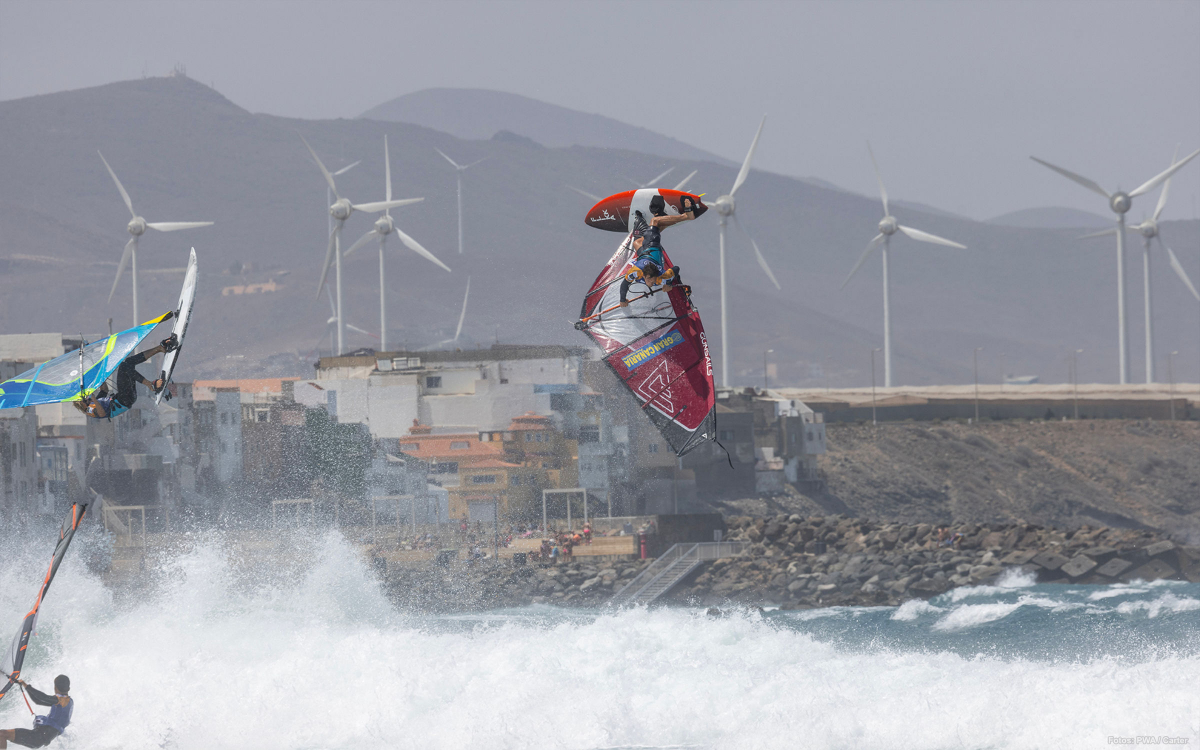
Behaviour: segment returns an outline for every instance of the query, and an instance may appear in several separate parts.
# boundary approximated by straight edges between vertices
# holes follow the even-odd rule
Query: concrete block
[[[1056,571],[1069,561],[1069,558],[1048,550],[1046,550],[1036,555],[1032,558],[1031,562],[1048,571]]]
[[[1060,570],[1069,576],[1073,579],[1079,578],[1089,573],[1098,566],[1098,563],[1085,555],[1079,554],[1067,562],[1060,566]]]
[[[1001,564],[1008,565],[1015,565],[1020,566],[1029,563],[1038,553],[1034,550],[1017,550],[1010,553],[1000,560]]]
[[[1098,563],[1102,564],[1117,556],[1118,552],[1115,548],[1106,546],[1097,546],[1084,549],[1080,554],[1085,555]]]
[[[1112,578],[1117,578],[1132,566],[1132,563],[1119,557],[1115,557],[1102,564],[1095,572],[1098,574]]]
[[[1178,575],[1177,571],[1170,565],[1160,559],[1153,559],[1145,564],[1123,575],[1122,579],[1127,581],[1136,580],[1142,580],[1149,581],[1172,578]]]
[[[1158,557],[1172,551],[1176,550],[1176,545],[1168,539],[1160,542],[1150,545],[1144,548],[1147,555],[1152,558]]]

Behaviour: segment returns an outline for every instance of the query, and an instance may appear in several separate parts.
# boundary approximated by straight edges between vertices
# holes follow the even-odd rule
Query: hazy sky
[[[1134,187],[1166,167],[1177,142],[1185,153],[1200,147],[1200,0],[1037,2],[700,2],[302,2],[24,2],[0,0],[0,101],[168,72],[175,64],[251,111],[309,118],[353,117],[388,98],[429,87],[478,87],[505,90],[640,125],[740,161],[762,112],[769,116],[756,164],[796,176],[816,176],[864,193],[877,193],[864,143],[871,139],[891,195],[983,219],[1030,205],[1065,205],[1106,214],[1105,201],[1028,160],[1031,153],[1091,177],[1109,189]],[[1193,218],[1200,197],[1200,157],[1176,178],[1165,218]],[[1153,197],[1134,204],[1133,220],[1152,207]]]

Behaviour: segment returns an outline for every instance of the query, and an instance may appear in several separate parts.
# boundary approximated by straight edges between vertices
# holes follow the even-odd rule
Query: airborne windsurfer
[[[696,218],[696,202],[686,195],[681,198],[681,204],[686,210],[676,215],[668,215],[665,210],[665,199],[660,195],[655,195],[650,202],[649,209],[652,215],[648,222],[640,211],[636,212],[636,222],[633,234],[633,249],[637,254],[630,270],[620,287],[620,307],[628,306],[627,296],[630,285],[640,280],[652,288],[661,284],[664,289],[669,289],[673,283],[680,282],[678,265],[664,269],[663,250],[661,240],[661,230],[673,225]]]
[[[122,361],[116,373],[117,394],[110,394],[103,385],[95,395],[75,402],[77,408],[88,416],[99,419],[110,419],[123,413],[133,406],[137,399],[136,383],[140,383],[156,393],[166,385],[161,378],[151,382],[141,376],[135,367],[155,355],[172,351],[179,347],[177,336],[174,333],[154,348],[132,355]]]
[[[0,750],[7,748],[9,742],[32,748],[44,747],[64,732],[71,721],[73,710],[73,699],[69,697],[70,681],[66,675],[59,675],[54,679],[55,695],[51,697],[20,680],[16,680],[23,688],[27,696],[36,704],[50,707],[49,714],[36,716],[33,730],[21,728],[0,730]]]

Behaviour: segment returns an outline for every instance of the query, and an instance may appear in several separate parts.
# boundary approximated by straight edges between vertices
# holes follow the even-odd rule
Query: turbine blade
[[[387,136],[385,133],[385,200],[389,202],[392,200],[392,185],[390,171],[390,161]]]
[[[682,180],[678,184],[674,186],[674,190],[682,191],[690,180],[697,174],[698,170],[694,170],[689,174]]]
[[[1078,240],[1082,240],[1106,236],[1115,235],[1117,231],[1115,227],[1091,233],[1075,238]],[[1127,228],[1131,230],[1137,228],[1134,226],[1131,226]]]
[[[868,140],[867,145],[870,157],[872,162],[879,187],[885,216],[890,216],[888,196],[881,177],[881,173]]]
[[[332,173],[334,177],[335,176],[339,176],[349,171],[361,163],[361,160],[358,160]]]
[[[1170,177],[1164,183],[1163,188],[1158,199],[1153,216],[1153,220],[1157,222],[1165,206],[1170,186]],[[1178,144],[1172,156],[1172,166],[1176,162],[1178,154]]]
[[[331,312],[331,317],[327,320],[327,324],[336,323],[336,309],[332,290],[328,284],[325,288],[330,306]]]
[[[344,251],[343,257],[348,257],[359,248],[366,244],[372,237],[379,236],[379,234],[376,230],[372,229],[365,234],[354,243],[351,247]]]
[[[844,281],[840,288],[844,288],[870,255],[884,240],[886,236],[881,233],[875,236],[870,242]]]
[[[430,252],[408,235],[396,227],[395,232],[403,244],[411,250],[449,272],[452,270],[439,260]]]
[[[599,202],[601,197],[587,192],[581,189],[568,185],[567,186],[568,188],[594,201]]]
[[[1032,156],[1030,158],[1038,163],[1091,190],[1103,196],[1107,199],[1111,197],[1107,192],[1095,182],[1070,171],[1056,166]]]
[[[360,204],[353,204],[353,209],[366,212],[377,212],[392,208],[421,202],[425,199],[421,197],[419,198],[392,200]]]
[[[461,170],[464,171],[478,164],[491,158],[491,156],[486,156],[462,167],[461,166]]]
[[[966,249],[966,246],[953,241],[936,236],[925,232],[901,225],[898,225],[898,229],[907,236],[913,239],[929,243],[936,244],[962,249]]]
[[[301,135],[301,138],[326,180],[329,187],[335,197],[340,200],[341,196],[338,193],[333,177],[321,161],[315,151]]]
[[[454,167],[457,169],[461,169],[460,165],[458,164],[452,159],[439,149],[435,147],[435,151],[436,151]]]
[[[347,322],[344,327],[355,332],[363,334],[372,338],[378,339],[379,336],[361,328]]]
[[[665,171],[658,175],[648,182],[639,187],[650,187],[656,184],[674,170],[675,167],[670,167]]]
[[[1200,293],[1193,284],[1174,252],[1162,242],[1161,237],[1156,237],[1159,243],[1168,253],[1170,265],[1180,279],[1187,287],[1197,301],[1200,301]]]
[[[157,222],[147,223],[147,227],[163,232],[167,232],[210,226],[215,222],[207,221],[205,222]]]
[[[1200,149],[1197,149],[1182,160],[1174,163],[1170,167],[1129,193],[1130,197],[1136,197],[1149,191],[1171,177],[1176,172],[1198,155],[1200,155]]]
[[[120,260],[112,288],[107,302],[111,302],[118,284],[124,272],[137,241],[137,236],[131,238],[124,248],[124,251]]]
[[[732,217],[740,230],[745,233],[750,240],[756,256],[757,261],[761,268],[778,290],[782,288],[767,263],[752,235],[740,221],[735,212]]]
[[[334,259],[335,246],[342,226],[342,222],[338,222],[331,234],[326,257],[317,290],[317,296],[319,297],[321,289],[325,284],[329,269]]]
[[[125,203],[133,218],[138,218],[132,206],[132,203],[129,195],[100,151],[97,151],[101,159],[117,187]]]
[[[463,303],[458,322],[455,335],[452,341],[456,343],[458,340],[465,321],[465,316],[467,309],[467,305],[469,297],[470,285],[471,280],[469,275],[466,287]]]
[[[764,115],[746,157],[730,192],[731,197],[735,195],[737,191],[745,181],[748,175],[754,154],[758,144],[765,121],[766,115]]]

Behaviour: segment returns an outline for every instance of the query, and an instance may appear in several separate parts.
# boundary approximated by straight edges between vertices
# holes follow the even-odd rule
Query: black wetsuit
[[[13,743],[32,748],[44,747],[61,734],[70,722],[73,711],[73,699],[69,699],[68,705],[64,707],[58,705],[57,696],[48,695],[26,684],[24,688],[26,694],[35,704],[52,707],[49,716],[37,716],[33,730],[20,728],[14,729]]]
[[[152,355],[147,351],[131,355],[121,362],[116,373],[116,379],[117,393],[95,399],[105,410],[108,419],[120,415],[133,406],[137,399],[136,387],[141,375],[136,371],[136,366],[145,362]]]

